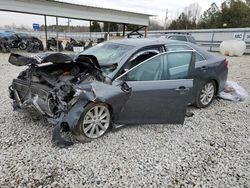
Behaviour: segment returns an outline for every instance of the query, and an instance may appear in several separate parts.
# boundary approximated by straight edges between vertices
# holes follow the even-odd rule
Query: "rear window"
[[[186,36],[169,36],[168,39],[175,40],[183,41],[187,41],[187,40]]]
[[[196,44],[196,40],[193,38],[195,37],[189,36],[189,42]]]

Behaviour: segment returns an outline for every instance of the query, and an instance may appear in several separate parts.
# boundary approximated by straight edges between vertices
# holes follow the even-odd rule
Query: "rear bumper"
[[[220,75],[218,79],[219,82],[218,85],[219,83],[218,87],[217,96],[224,88],[227,80],[228,74],[228,69],[225,69]]]

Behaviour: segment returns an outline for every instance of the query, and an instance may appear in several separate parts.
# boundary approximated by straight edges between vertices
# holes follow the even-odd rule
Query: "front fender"
[[[84,110],[86,105],[90,102],[86,100],[80,100],[78,101],[77,101],[73,107],[67,112],[63,118],[62,117],[61,123],[67,123],[70,129],[71,130],[75,129],[76,126]]]

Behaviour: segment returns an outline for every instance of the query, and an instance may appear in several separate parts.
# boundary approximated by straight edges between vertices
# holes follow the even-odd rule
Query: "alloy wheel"
[[[211,82],[207,82],[209,83],[206,83],[202,89],[200,97],[200,100],[201,104],[205,106],[209,104],[213,99],[215,92],[215,88],[213,83]]]
[[[84,117],[82,125],[82,129],[85,135],[90,138],[98,138],[102,136],[107,130],[109,128],[110,122],[110,114],[109,110],[106,106],[102,105],[96,105],[87,111]]]

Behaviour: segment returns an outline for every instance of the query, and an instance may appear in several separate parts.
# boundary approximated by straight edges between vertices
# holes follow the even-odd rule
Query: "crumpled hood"
[[[19,54],[11,53],[8,61],[13,65],[18,66],[32,65],[30,64],[36,65],[46,63],[50,63],[48,62],[55,63],[73,63],[71,62],[78,63],[82,63],[86,64],[99,71],[101,71],[101,70],[100,66],[96,57],[92,55],[83,55],[81,54],[76,56],[74,55],[68,55],[61,53],[41,53],[34,56],[24,56]]]
[[[38,54],[34,56],[24,56],[19,54],[11,53],[8,61],[13,65],[17,66],[21,66],[33,64],[39,64],[51,62],[54,63],[67,63],[72,62],[73,58],[67,55],[60,53],[44,53]]]

